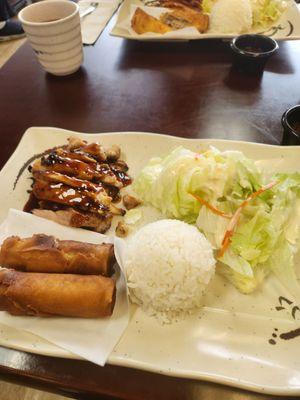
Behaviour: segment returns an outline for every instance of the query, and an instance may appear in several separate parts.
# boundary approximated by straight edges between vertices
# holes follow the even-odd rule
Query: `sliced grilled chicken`
[[[55,221],[68,226],[83,227],[95,230],[99,232],[105,232],[110,226],[113,215],[123,216],[127,211],[112,204],[121,200],[120,189],[130,184],[132,179],[127,175],[128,166],[120,157],[121,151],[119,147],[115,145],[106,150],[98,143],[89,144],[84,140],[74,137],[70,137],[69,144],[51,149],[30,167],[33,177],[32,192],[23,210]]]
[[[88,211],[102,215],[109,211],[114,215],[125,215],[125,210],[118,208],[111,203],[111,199],[104,190],[100,192],[96,193],[87,190],[81,191],[67,185],[62,184],[52,185],[45,181],[39,179],[35,181],[33,188],[33,193],[35,197],[41,200],[48,201],[69,206],[72,206],[83,210]]]
[[[121,153],[121,151],[120,147],[116,145],[112,145],[107,151],[106,153],[107,155],[107,160],[111,162],[117,161],[120,157]]]
[[[117,178],[111,169],[110,169],[108,164],[89,164],[85,162],[75,159],[58,155],[57,152],[53,152],[48,155],[43,157],[35,162],[32,167],[32,172],[41,171],[51,171],[56,172],[70,176],[73,176],[79,179],[88,180],[90,181],[93,180],[97,182],[102,182],[121,188],[123,185],[121,181],[117,179]]]
[[[68,143],[67,147],[69,150],[73,150],[84,146],[88,143],[86,141],[76,136],[72,136],[68,138]]]
[[[56,150],[56,154],[63,157],[67,157],[72,159],[76,159],[87,163],[97,163],[97,160],[96,160],[90,156],[85,153],[78,151],[77,153],[76,151],[72,152],[67,150],[63,148],[59,148],[57,149]]]
[[[79,191],[75,189],[63,184],[58,187],[51,187],[54,185],[49,185],[49,182],[41,180],[36,180],[33,187],[33,192],[35,196],[39,199],[53,202],[65,205],[77,207],[84,210],[91,211],[95,213],[102,214],[109,211],[109,206],[99,202],[95,193],[90,192],[86,191]]]
[[[53,184],[52,188],[58,187],[53,185],[61,183],[67,185],[68,185],[79,190],[87,190],[93,192],[98,193],[105,190],[101,184],[95,184],[89,181],[80,179],[63,174],[55,172],[49,171],[33,171],[33,177],[37,180],[44,180],[49,182]]]
[[[60,173],[86,180],[92,180],[95,176],[96,172],[90,165],[79,160],[63,157],[59,156],[56,152],[53,152],[46,156],[45,156],[38,160],[36,160],[32,166],[32,172],[41,171],[51,171]]]
[[[87,228],[92,229],[100,233],[104,233],[110,228],[112,219],[112,214],[105,214],[105,216],[101,217],[95,214],[89,213],[84,213],[70,208],[65,210],[54,211],[41,209],[36,209],[32,210],[32,213],[37,216],[51,220],[58,223],[66,226],[70,226],[80,228]]]

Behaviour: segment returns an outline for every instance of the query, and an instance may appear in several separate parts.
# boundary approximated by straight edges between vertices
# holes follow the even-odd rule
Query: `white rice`
[[[170,322],[192,312],[202,305],[203,294],[215,271],[215,263],[211,245],[196,227],[177,220],[162,220],[149,224],[140,229],[129,241],[127,251],[125,264],[129,290],[131,300],[141,306],[147,314],[156,316],[162,322]]]
[[[210,31],[218,33],[229,33],[237,34],[247,32],[251,29],[253,20],[252,11],[250,0],[217,0],[214,4],[211,10],[210,19]]]

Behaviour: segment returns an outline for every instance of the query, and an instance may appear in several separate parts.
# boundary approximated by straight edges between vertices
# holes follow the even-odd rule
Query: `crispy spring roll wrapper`
[[[17,236],[12,236],[6,239],[1,246],[0,255],[0,266],[8,268],[12,268],[23,271],[32,272],[59,273],[66,273],[90,275],[100,275],[108,276],[112,275],[114,261],[115,263],[113,244],[97,244],[84,243],[76,241],[58,240],[53,237],[42,234],[36,234],[29,238],[22,239]]]
[[[34,273],[29,273],[6,269],[0,270],[0,310],[8,312],[13,315],[23,315],[47,317],[52,316],[78,317],[91,318],[105,317],[112,315],[116,296],[116,289],[114,280],[106,277],[93,275],[56,274]]]

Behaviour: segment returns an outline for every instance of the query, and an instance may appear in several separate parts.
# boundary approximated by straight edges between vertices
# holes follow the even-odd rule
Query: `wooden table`
[[[248,77],[231,69],[231,56],[227,43],[220,41],[206,41],[179,43],[146,43],[132,42],[108,36],[110,25],[95,46],[85,48],[85,62],[81,70],[73,76],[60,78],[45,74],[40,67],[29,45],[25,44],[0,71],[0,166],[2,167],[17,145],[24,131],[31,126],[53,126],[85,132],[142,131],[155,132],[192,138],[206,137],[252,141],[274,144],[280,144],[282,138],[281,115],[287,108],[300,102],[300,42],[288,42],[280,44],[280,50],[269,62],[262,77]],[[51,358],[0,348],[0,378],[81,398],[109,399],[113,398],[130,399],[180,400],[207,399],[264,399],[273,397],[254,394],[209,383],[168,377],[131,369],[109,366],[101,368],[87,362]]]

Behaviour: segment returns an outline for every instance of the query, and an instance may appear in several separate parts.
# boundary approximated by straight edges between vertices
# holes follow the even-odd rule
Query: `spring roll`
[[[42,234],[36,234],[29,238],[22,239],[17,236],[12,236],[6,239],[1,246],[0,255],[0,266],[7,268],[12,268],[23,271],[32,272],[59,273],[65,273],[91,275],[96,275],[100,274],[106,276],[111,276],[115,258],[112,244],[94,244],[65,240],[58,240],[53,237]]]
[[[47,317],[52,316],[78,317],[91,318],[105,317],[112,315],[115,302],[116,292],[115,283],[113,279],[101,276],[91,275],[57,274],[35,273],[29,273],[6,269],[0,270],[0,310],[8,312],[13,315],[23,315]]]

